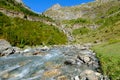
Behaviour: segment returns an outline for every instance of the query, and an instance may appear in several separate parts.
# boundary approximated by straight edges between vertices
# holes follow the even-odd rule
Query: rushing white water
[[[3,80],[56,80],[60,75],[64,75],[68,77],[69,80],[71,80],[71,77],[73,77],[80,74],[83,71],[87,69],[94,70],[94,71],[99,67],[95,67],[99,65],[98,64],[97,58],[94,58],[96,57],[92,55],[92,51],[88,50],[82,50],[76,47],[68,46],[64,46],[60,47],[55,47],[48,50],[43,50],[45,51],[40,52],[40,54],[36,55],[32,55],[32,53],[36,51],[37,52],[41,50],[37,49],[28,49],[24,50],[22,54],[14,54],[9,56],[3,57],[0,58],[0,79]],[[83,55],[87,55],[90,56],[91,57],[91,61],[93,60],[95,61],[94,65],[85,63],[84,61],[80,61],[82,58],[82,56],[80,60],[78,56],[80,55],[83,56]],[[88,58],[87,57],[85,61],[89,61],[89,57]]]

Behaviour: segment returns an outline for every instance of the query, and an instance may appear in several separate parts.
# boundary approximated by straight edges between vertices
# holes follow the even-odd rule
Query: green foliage
[[[110,76],[112,80],[119,80],[120,78],[120,74],[119,76],[120,72],[120,58],[119,60],[120,56],[120,40],[119,42],[111,43],[113,44],[109,43],[111,44],[107,43],[95,46],[93,48],[97,54],[97,56],[100,60],[100,63],[102,67],[101,67],[104,74],[109,76],[109,78]]]
[[[110,17],[102,19],[97,20],[95,23],[101,25],[99,29],[110,26],[114,25],[114,23],[120,20],[120,13],[119,13],[117,14],[116,14]]]
[[[46,45],[61,44],[65,44],[67,41],[67,39],[65,35],[54,26],[47,25],[41,22],[35,22],[19,19],[21,18],[10,18],[6,16],[1,13],[0,14],[0,30],[1,28],[0,33],[1,33],[0,36],[2,38],[4,38],[11,42],[12,45],[20,46],[23,47],[25,45],[40,45],[44,44]]]
[[[64,23],[73,25],[76,24],[86,24],[90,23],[90,20],[85,19],[81,18],[77,18],[79,19],[66,20],[63,21]]]
[[[112,44],[120,42],[120,40],[115,39],[111,39],[107,42],[110,44]]]
[[[75,35],[82,34],[80,35],[86,34],[91,30],[85,27],[83,27],[78,29],[73,30],[72,34]]]
[[[108,10],[106,14],[111,15],[109,14],[114,14],[116,12],[120,11],[120,6],[119,8],[120,3],[119,2],[115,4],[117,5],[115,5]]]
[[[2,17],[4,16],[1,12],[0,15],[0,27],[7,26],[8,26],[12,23],[10,23],[10,19],[7,17]]]
[[[23,7],[24,6],[20,3],[15,2],[15,0],[0,0],[0,7],[10,10],[20,11],[27,14],[37,16],[39,15],[35,13]]]
[[[120,40],[120,13],[118,13],[116,14],[106,18],[96,20],[95,24],[100,25],[100,27],[94,30],[89,31],[88,33],[83,35],[79,34],[74,35],[76,39],[77,44],[78,43],[81,42],[85,43],[83,42],[95,42],[96,40],[100,42],[108,41],[112,39]]]

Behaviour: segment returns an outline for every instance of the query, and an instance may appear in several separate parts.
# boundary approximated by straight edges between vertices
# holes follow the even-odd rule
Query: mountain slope
[[[120,1],[118,0],[96,0],[96,1],[85,4],[69,7],[61,7],[59,4],[55,5],[49,9],[44,13],[45,15],[50,17],[56,20],[59,20],[61,24],[62,27],[64,27],[64,29],[68,31],[68,33],[74,37],[74,42],[77,43],[92,42],[92,43],[97,41],[98,42],[104,41],[108,41],[112,39],[113,36],[115,40],[116,39],[120,40],[119,34],[120,34],[119,30],[120,30],[119,24],[120,18]]]
[[[106,12],[108,12],[108,10],[112,8],[117,6],[118,7],[120,5],[120,1],[118,0],[99,0],[85,4],[75,6],[69,7],[61,7],[61,6],[57,4],[53,6],[43,13],[45,14],[45,15],[50,17],[56,20],[68,20],[80,18],[84,18],[88,19],[87,18],[91,19],[98,18],[100,17],[110,15]]]
[[[13,14],[11,16],[15,14],[17,14],[17,15],[20,14],[19,16],[22,16],[22,18],[26,18],[27,17],[31,18],[31,16],[34,18],[35,17],[36,18],[37,17],[37,20],[38,18],[43,19],[39,21],[45,20],[45,21],[50,21],[50,22],[53,21],[53,20],[50,18],[49,17],[45,17],[44,15],[40,15],[40,14],[35,13],[30,10],[30,8],[23,4],[21,0],[0,0],[0,12],[4,12],[4,14],[10,13],[10,14]],[[29,16],[30,16],[30,17]]]
[[[11,42],[12,45],[14,45],[22,47],[26,45],[46,45],[61,44],[65,44],[67,41],[66,35],[56,27],[52,25],[53,21],[53,20],[48,17],[46,17],[43,15],[39,15],[33,12],[27,8],[24,7],[25,5],[21,3],[19,3],[14,0],[0,0],[0,38],[3,38]]]

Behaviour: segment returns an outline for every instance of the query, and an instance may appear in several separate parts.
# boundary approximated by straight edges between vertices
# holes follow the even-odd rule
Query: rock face
[[[14,0],[17,1],[15,2],[22,3],[22,0]]]
[[[7,15],[7,16],[14,17],[24,18],[24,14],[19,12],[12,11],[4,9],[5,8],[0,8],[0,12],[1,12]]]
[[[10,44],[10,43],[3,39],[0,39],[0,56],[8,56],[12,54],[16,54],[21,52],[21,49],[17,47],[12,47]]]
[[[0,54],[1,56],[11,54],[13,51],[12,47],[9,42],[5,41],[7,40],[0,39]]]
[[[98,60],[92,50],[89,50],[89,49],[88,45],[81,46],[83,45],[70,45],[60,46],[56,46],[46,47],[48,46],[42,47],[38,46],[33,48],[29,47],[22,49],[16,47],[12,47],[8,42],[4,40],[0,40],[0,50],[2,54],[7,48],[11,48],[14,49],[14,53],[13,54],[5,55],[2,57],[0,57],[0,80],[110,80],[105,76],[104,76],[99,72],[97,71],[100,71],[99,68]],[[11,50],[6,52],[10,52],[11,54]]]
[[[24,13],[15,11],[7,10],[3,8],[0,8],[0,12],[1,12],[6,15],[10,17],[14,17],[12,18],[16,17],[20,17],[19,18],[31,21],[41,21],[43,20],[38,17],[26,15]],[[44,20],[43,21],[46,23]]]
[[[52,6],[51,9],[52,10],[57,10],[63,7],[60,6],[60,4],[56,4]]]
[[[10,47],[11,47],[10,43],[3,39],[0,39],[0,51],[2,51]]]

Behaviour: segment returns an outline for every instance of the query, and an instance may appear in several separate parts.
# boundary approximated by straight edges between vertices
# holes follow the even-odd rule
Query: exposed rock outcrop
[[[14,0],[17,1],[15,2],[22,3],[22,0]]]
[[[3,56],[8,55],[12,53],[14,53],[14,51],[11,45],[10,44],[10,43],[3,39],[0,39],[0,56]]]
[[[61,8],[62,8],[60,4],[57,4],[53,5],[50,9],[51,10],[57,10]],[[48,9],[48,10],[49,10],[49,9]]]
[[[27,15],[21,12],[14,11],[5,9],[4,8],[0,8],[0,12],[1,12],[6,15],[10,17],[14,17],[13,18],[17,17],[25,20],[34,21],[38,21],[48,23],[46,22],[42,19],[38,17]]]

